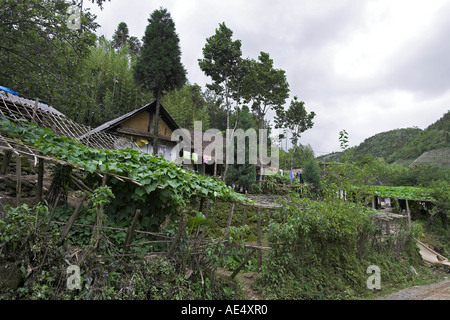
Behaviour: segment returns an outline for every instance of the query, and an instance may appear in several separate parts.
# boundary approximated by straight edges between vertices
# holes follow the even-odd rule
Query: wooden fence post
[[[260,246],[262,245],[262,241],[261,222],[261,209],[259,206],[257,209],[257,245]],[[257,254],[257,271],[260,272],[262,261],[262,253],[260,249],[258,249]]]
[[[230,211],[227,223],[226,231],[228,232],[229,229],[231,225],[233,213],[234,211],[235,203],[232,203],[230,206]]]
[[[254,253],[256,249],[254,248],[249,252],[246,257],[241,263],[233,272],[230,277],[232,279],[234,279],[236,276],[245,265],[250,259]]]
[[[172,258],[175,253],[176,247],[187,225],[187,219],[184,219],[184,211],[182,211],[180,215],[179,225],[179,229],[176,236],[171,245],[168,251],[167,256],[168,258]]]
[[[21,158],[20,154],[17,154],[16,157],[16,196],[17,206],[21,205],[20,204],[22,187],[21,178]]]
[[[210,199],[208,198],[206,198],[206,210],[204,216],[205,214],[205,220],[209,220],[208,219],[210,204]],[[202,234],[204,238],[206,234],[206,228],[204,225],[203,230]]]
[[[124,247],[124,254],[127,254],[129,250],[129,246],[131,243],[136,225],[137,224],[140,213],[140,209],[137,209],[134,216],[132,223],[128,229],[127,232]]]
[[[44,159],[40,158],[39,157],[38,164],[38,176],[37,183],[36,196],[37,202],[41,202],[42,200],[43,185],[44,169]]]
[[[12,151],[8,150],[5,150],[4,152],[3,163],[2,161],[1,172],[2,174],[6,174],[9,164],[11,160],[12,155]]]
[[[62,189],[58,194],[55,201],[54,205],[53,205],[51,214],[49,220],[47,224],[46,231],[49,229],[51,222],[53,218],[54,214],[56,210],[56,208],[59,202],[59,200],[63,192]]]
[[[243,226],[245,225],[246,217],[247,206],[244,206],[243,213],[242,222],[242,226]]]
[[[60,235],[60,240],[59,245],[62,245],[65,239],[65,238],[72,227],[77,217],[84,202],[87,197],[87,194],[84,194],[82,198],[78,204],[75,210],[72,215],[62,231]]]

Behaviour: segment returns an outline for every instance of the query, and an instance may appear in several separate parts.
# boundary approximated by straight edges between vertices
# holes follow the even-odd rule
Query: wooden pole
[[[208,197],[206,200],[206,208],[204,216],[205,214],[205,220],[209,220],[208,219],[210,204],[210,200]],[[206,228],[204,225],[203,230],[203,236],[207,235],[206,234]]]
[[[84,194],[82,198],[78,204],[75,210],[67,223],[63,229],[60,235],[60,240],[59,244],[62,245],[65,239],[65,238],[72,227],[77,217],[84,202],[87,197],[87,194]]]
[[[35,118],[37,111],[39,101],[37,97],[35,100],[35,104],[33,110],[32,118],[31,122],[35,123],[33,122],[35,122]]]
[[[129,250],[129,246],[131,243],[136,225],[137,224],[140,213],[140,209],[137,209],[134,216],[132,223],[128,229],[127,232],[124,247],[124,254],[127,254]]]
[[[257,245],[260,246],[262,245],[262,241],[261,222],[261,209],[259,206],[257,209]],[[258,249],[257,254],[257,271],[260,272],[262,261],[262,253],[260,249]]]
[[[43,183],[44,171],[44,159],[39,158],[38,163],[38,176],[37,183],[36,196],[37,202],[41,202],[42,200]]]
[[[12,151],[8,150],[4,150],[4,155],[2,164],[1,171],[2,174],[6,174],[8,167],[9,163],[11,160],[12,155]]]
[[[167,253],[167,256],[168,258],[172,258],[175,253],[176,247],[187,225],[187,219],[184,219],[184,213],[182,210],[182,212],[180,215],[179,226],[177,234],[170,247]]]
[[[96,249],[97,248],[100,236],[100,230],[102,225],[103,215],[103,205],[98,205],[97,208],[97,220],[95,225],[94,226],[94,231],[96,234],[96,241],[93,247],[93,249]],[[105,187],[106,185],[107,178],[107,174],[105,173],[102,178],[102,187]]]
[[[21,180],[21,157],[20,155],[16,155],[16,196],[17,206],[21,205],[20,204],[21,196],[22,185]]]
[[[411,222],[411,214],[409,206],[408,199],[404,199],[406,200],[406,208],[408,220],[408,227],[410,226]]]
[[[230,211],[227,223],[227,229],[226,227],[227,233],[231,225],[233,213],[234,211],[235,203],[232,203],[230,206]]]
[[[243,226],[245,225],[246,215],[247,206],[244,206],[243,210],[242,225]]]
[[[57,196],[54,204],[52,210],[49,220],[47,224],[46,231],[47,231],[50,226],[51,223],[57,206],[59,202],[59,200],[63,192],[62,189],[58,194]]]
[[[250,259],[254,253],[256,249],[254,247],[251,251],[241,263],[234,271],[229,278],[234,279],[236,276],[245,265]]]
[[[385,224],[386,228],[386,233],[388,237],[390,234],[390,224],[389,220],[386,220]]]

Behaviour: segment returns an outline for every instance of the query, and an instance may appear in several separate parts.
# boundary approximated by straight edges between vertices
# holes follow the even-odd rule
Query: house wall
[[[153,133],[154,124],[155,120],[155,113],[151,113],[148,111],[143,111],[120,124],[124,128],[128,128],[137,130],[147,132]],[[163,147],[163,156],[166,160],[170,161],[174,161],[176,157],[173,150],[177,143],[169,141],[160,138],[159,143],[160,146],[165,146],[165,148]],[[158,125],[159,129],[159,134],[167,137],[171,137],[172,131],[161,117]],[[153,150],[152,139],[147,137],[148,143],[149,144],[145,144],[140,147],[133,143],[133,148],[141,152],[152,154]],[[137,141],[134,137],[132,141]]]
[[[149,112],[145,111],[123,122],[122,126],[125,127],[139,130],[143,131],[148,132],[149,122]]]
[[[176,144],[172,143],[168,141],[160,141],[160,146],[165,146],[165,149],[163,155],[164,159],[171,162],[175,160],[176,156],[173,150]],[[149,140],[149,144],[144,145],[141,147],[135,146],[136,150],[146,153],[151,154],[153,153],[153,146],[151,142]]]
[[[160,120],[158,124],[159,130],[159,134],[162,135],[170,137],[172,135],[172,131],[165,122]]]
[[[131,118],[125,121],[122,125],[124,127],[140,130],[142,131],[149,132],[149,128],[150,120],[151,118],[152,125],[151,129],[151,133],[153,133],[153,128],[155,121],[155,113],[150,114],[148,111],[144,111],[138,114]],[[172,131],[166,123],[160,118],[158,125],[159,129],[158,132],[160,135],[164,135],[169,137],[172,135]]]

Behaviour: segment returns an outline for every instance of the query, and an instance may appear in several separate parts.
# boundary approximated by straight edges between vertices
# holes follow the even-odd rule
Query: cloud
[[[338,1],[320,0],[286,0],[280,1],[258,0],[236,0],[222,1],[214,0],[114,1],[105,3],[103,11],[96,11],[101,27],[98,32],[110,38],[120,21],[128,23],[131,35],[142,38],[150,12],[163,6],[168,9],[174,20],[179,36],[183,62],[188,72],[188,81],[202,85],[210,81],[202,72],[198,65],[207,38],[213,35],[220,22],[225,22],[234,33],[234,38],[242,41],[243,56],[256,59],[261,51],[268,52],[274,61],[274,66],[285,70],[291,90],[291,98],[296,95],[303,100],[308,111],[314,111],[316,115],[314,127],[303,134],[302,142],[311,145],[317,154],[339,150],[338,134],[341,129],[349,131],[350,145],[356,145],[373,134],[398,128],[417,126],[423,129],[442,116],[450,107],[450,42],[447,37],[450,33],[449,4],[447,0],[435,0],[427,2],[420,0],[342,0]]]

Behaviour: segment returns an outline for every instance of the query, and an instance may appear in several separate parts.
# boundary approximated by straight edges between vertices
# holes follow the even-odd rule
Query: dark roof
[[[144,111],[148,111],[152,112],[152,111],[156,110],[156,100],[151,103],[145,105],[141,107],[109,121],[93,129],[89,132],[78,138],[83,139],[89,136],[102,131],[108,131],[113,130],[121,124],[136,115]],[[180,128],[173,118],[170,115],[164,107],[160,103],[160,117],[169,127],[173,131]]]

